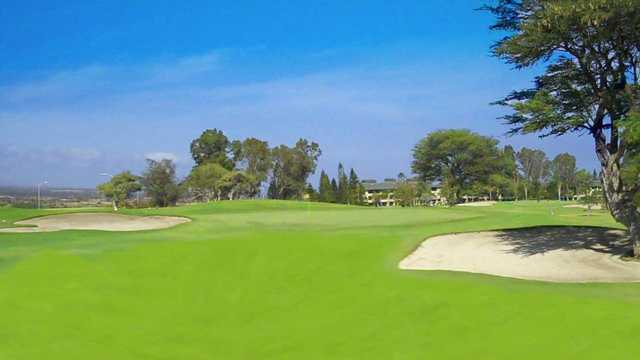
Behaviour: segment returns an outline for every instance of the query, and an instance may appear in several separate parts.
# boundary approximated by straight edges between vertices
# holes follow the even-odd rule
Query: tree
[[[558,200],[562,200],[562,190],[564,186],[568,193],[570,185],[571,186],[575,180],[576,170],[576,158],[568,153],[563,153],[556,156],[552,162],[552,168],[553,178],[557,188]]]
[[[525,200],[528,200],[529,188],[532,186],[539,201],[540,199],[540,192],[542,184],[549,174],[550,168],[550,163],[545,154],[542,150],[524,148],[523,147],[517,154],[517,159],[520,166],[520,170],[525,181],[523,184],[525,193]]]
[[[338,184],[337,186],[338,190],[336,196],[336,202],[339,203],[345,204],[349,203],[349,180],[343,167],[342,163],[339,163],[338,170]]]
[[[631,0],[589,0],[573,1],[529,0],[525,1],[499,0],[496,5],[483,7],[496,16],[496,22],[491,28],[508,34],[493,46],[494,54],[519,69],[531,67],[540,63],[548,65],[543,74],[537,77],[533,88],[514,92],[497,103],[512,107],[514,112],[504,117],[513,134],[539,133],[543,136],[559,136],[571,133],[587,133],[593,138],[602,173],[605,196],[612,216],[629,229],[633,245],[634,256],[640,257],[640,213],[634,199],[640,189],[639,176],[623,177],[623,168],[634,148],[634,126],[639,122],[640,18],[640,2]]]
[[[323,170],[320,175],[319,192],[319,202],[325,202],[329,203],[334,202],[334,196],[333,191],[330,180],[327,174]]]
[[[233,159],[237,168],[245,171],[247,175],[252,176],[255,180],[254,187],[259,188],[267,178],[272,165],[271,158],[271,154],[268,143],[255,138],[248,138],[241,142],[237,141],[232,142],[231,146],[233,155]]]
[[[503,175],[511,180],[510,191],[516,201],[519,199],[519,191],[520,175],[518,171],[517,159],[517,155],[514,149],[511,145],[506,145],[502,151],[502,171]]]
[[[228,171],[220,180],[220,190],[222,194],[230,200],[245,198],[254,197],[258,191],[256,187],[256,179],[252,176],[243,171]]]
[[[300,139],[293,148],[281,145],[273,149],[271,154],[273,161],[272,174],[268,193],[269,197],[277,199],[298,199],[302,197],[309,176],[314,173],[317,165],[317,160],[322,153],[318,144],[304,139]]]
[[[364,189],[354,169],[351,167],[349,177],[349,198],[348,203],[351,204],[359,205],[363,204],[364,200]]]
[[[501,195],[503,195],[509,191],[512,187],[511,179],[507,178],[501,173],[495,173],[490,176],[487,183],[489,192],[489,200],[500,199]],[[493,196],[495,193],[495,197]]]
[[[423,139],[414,147],[412,168],[413,172],[417,174],[425,181],[440,181],[445,185],[448,196],[447,201],[452,204],[457,202],[460,198],[462,191],[470,189],[473,184],[479,182],[485,183],[498,166],[498,152],[496,140],[463,129],[461,130],[442,130],[433,132]]]
[[[402,181],[394,191],[394,197],[396,201],[400,206],[407,207],[413,206],[417,197],[417,193],[416,184],[405,181]]]
[[[206,163],[193,168],[186,181],[186,184],[197,200],[203,201],[220,200],[222,195],[221,186],[221,180],[230,172],[217,163]]]
[[[108,182],[98,185],[97,190],[109,199],[112,199],[113,211],[118,211],[118,208],[124,206],[126,199],[136,192],[141,190],[141,185],[138,177],[134,175],[129,171],[125,171],[113,176]]]
[[[171,205],[175,205],[179,196],[179,187],[176,181],[175,169],[175,165],[172,160],[165,159],[158,161],[147,158],[147,170],[142,175],[141,179],[145,192],[151,197],[153,205],[160,207],[166,207]]]
[[[221,130],[213,129],[207,129],[196,139],[191,142],[190,150],[193,158],[197,166],[210,162],[216,163],[229,170],[232,170],[234,166],[234,161],[229,156],[232,151],[230,141]]]
[[[336,178],[332,178],[330,183],[331,187],[331,191],[334,195],[333,202],[337,202],[338,201],[337,196],[339,196],[339,190],[338,185],[335,179]]]

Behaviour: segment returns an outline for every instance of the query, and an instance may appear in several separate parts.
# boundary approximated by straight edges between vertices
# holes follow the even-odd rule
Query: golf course
[[[632,343],[640,329],[640,283],[565,283],[533,281],[453,271],[400,270],[398,264],[427,238],[445,234],[542,226],[582,226],[620,228],[607,212],[564,207],[559,201],[502,202],[490,207],[377,208],[276,200],[245,200],[145,210],[123,209],[119,214],[185,217],[192,220],[167,229],[122,232],[83,230],[23,233],[0,233],[0,359],[448,359],[635,358]],[[109,211],[92,209],[41,210],[0,207],[0,226],[9,227],[18,220],[59,213]]]

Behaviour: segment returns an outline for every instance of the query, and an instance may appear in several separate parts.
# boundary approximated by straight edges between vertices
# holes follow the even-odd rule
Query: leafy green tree
[[[567,192],[575,180],[576,170],[577,172],[576,163],[576,159],[574,156],[567,153],[563,153],[556,156],[552,162],[552,167],[551,165],[553,179],[557,189],[558,200],[562,200],[562,189],[565,188]]]
[[[462,128],[462,130],[442,130],[433,132],[423,139],[414,147],[412,168],[413,172],[417,174],[425,181],[440,181],[446,184],[447,199],[450,204],[458,202],[463,191],[471,189],[474,183],[486,183],[490,175],[495,173],[499,163],[497,141],[470,131]]]
[[[543,183],[548,177],[550,170],[550,162],[543,150],[531,149],[524,147],[517,154],[517,158],[524,181],[523,185],[525,194],[525,200],[528,200],[530,187],[532,187],[539,201]]]
[[[220,189],[222,194],[229,200],[254,197],[258,191],[256,185],[257,181],[253,176],[243,171],[228,171],[220,180]]]
[[[233,159],[237,168],[246,172],[246,174],[254,178],[255,182],[254,187],[259,189],[267,178],[272,165],[271,152],[267,142],[254,138],[248,138],[241,142],[237,141],[232,142],[231,146],[233,155]]]
[[[510,179],[501,173],[497,173],[490,175],[488,180],[487,185],[489,192],[489,200],[499,199],[501,195],[503,196],[511,191],[513,185]]]
[[[416,184],[405,181],[401,181],[397,188],[395,189],[394,193],[394,197],[399,206],[405,207],[409,207],[414,206],[416,198],[418,197],[417,192]]]
[[[216,163],[206,163],[193,168],[186,181],[187,186],[197,200],[202,201],[220,200],[222,195],[222,180],[230,171]]]
[[[492,29],[508,34],[493,46],[494,54],[519,69],[541,64],[548,65],[543,74],[537,77],[533,88],[514,92],[498,103],[510,107],[515,111],[504,118],[512,128],[512,133],[539,133],[543,136],[587,133],[594,139],[595,151],[601,166],[605,196],[612,216],[629,229],[636,258],[640,256],[640,214],[635,198],[640,189],[640,180],[637,176],[625,177],[623,171],[628,155],[633,153],[633,125],[638,123],[640,83],[640,2],[633,0],[584,0],[578,1],[556,0],[499,0],[495,5],[485,6],[497,19]]]
[[[192,156],[197,166],[202,164],[211,162],[216,163],[229,170],[233,170],[234,164],[233,159],[229,156],[232,151],[230,141],[221,130],[213,129],[207,129],[196,139],[193,140],[190,147]]]
[[[590,189],[593,179],[591,174],[587,170],[581,169],[576,172],[574,185],[575,187],[575,193],[577,196],[586,194]]]
[[[141,181],[145,191],[151,198],[153,205],[160,207],[165,207],[176,204],[179,196],[179,187],[176,180],[176,172],[175,165],[172,160],[165,159],[158,161],[147,158],[147,170],[142,174]]]
[[[138,177],[134,175],[129,171],[125,171],[113,176],[108,182],[98,185],[97,190],[112,201],[114,211],[118,211],[118,208],[124,206],[126,199],[130,198],[132,194],[141,190],[142,188]]]
[[[273,162],[271,179],[268,193],[269,197],[277,199],[299,199],[302,197],[307,184],[308,177],[315,172],[318,158],[322,154],[318,144],[304,139],[300,139],[293,148],[282,145],[272,149],[271,155]]]
[[[511,145],[506,145],[502,151],[502,175],[503,175],[511,180],[511,182],[508,193],[510,193],[516,201],[519,199],[520,180],[521,180],[518,170],[517,157],[517,153]]]
[[[320,202],[325,202],[329,203],[334,202],[334,195],[333,190],[331,186],[331,182],[327,174],[323,170],[320,175],[319,192],[318,196]]]

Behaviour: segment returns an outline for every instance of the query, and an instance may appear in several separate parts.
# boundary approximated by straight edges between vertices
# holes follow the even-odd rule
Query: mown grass
[[[555,284],[450,272],[399,271],[396,264],[426,237],[444,233],[543,225],[566,225],[617,226],[604,211],[588,217],[583,210],[563,208],[559,202],[518,202],[487,208],[420,209],[377,209],[278,201],[241,201],[163,209],[123,211],[132,214],[160,214],[188,216],[194,221],[168,230],[121,233],[86,231],[0,235],[0,359],[448,359],[635,358],[634,348],[640,331],[640,284]],[[11,221],[44,213],[2,207],[0,218]]]

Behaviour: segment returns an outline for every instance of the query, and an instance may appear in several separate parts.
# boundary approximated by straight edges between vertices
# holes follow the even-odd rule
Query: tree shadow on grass
[[[539,227],[498,232],[497,236],[501,244],[509,246],[508,252],[524,256],[531,256],[557,250],[580,250],[584,249],[616,256],[623,256],[628,254],[632,248],[624,231],[597,227],[559,227]]]

